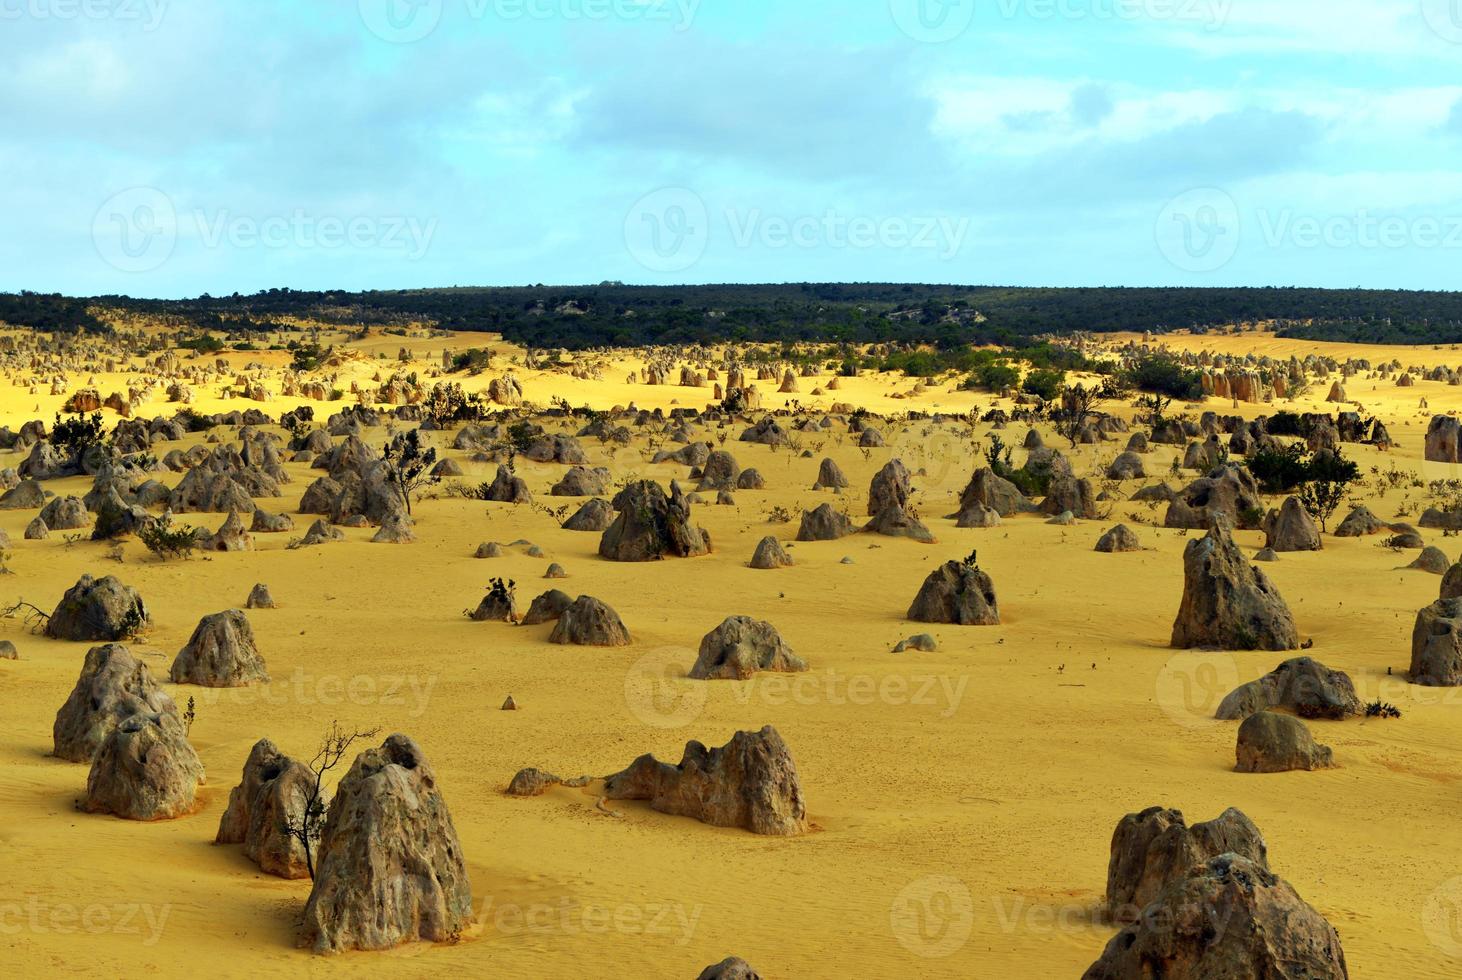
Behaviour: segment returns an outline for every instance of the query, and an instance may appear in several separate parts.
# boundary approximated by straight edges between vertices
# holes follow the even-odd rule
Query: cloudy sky
[[[388,288],[481,284],[874,280],[1033,285],[1288,285],[1455,288],[1462,256],[1462,4],[1448,0],[468,0],[0,0],[0,199],[9,232],[0,239],[0,289],[180,296],[274,288]]]

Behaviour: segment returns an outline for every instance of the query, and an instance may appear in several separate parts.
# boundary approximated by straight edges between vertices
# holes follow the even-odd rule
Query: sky
[[[272,289],[384,289],[463,285],[851,281],[1070,286],[1250,285],[1456,289],[1462,246],[1462,0],[300,0],[0,0],[0,290],[178,297]]]

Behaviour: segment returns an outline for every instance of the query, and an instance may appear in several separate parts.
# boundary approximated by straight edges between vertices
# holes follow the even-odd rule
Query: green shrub
[[[58,413],[48,440],[56,448],[71,457],[79,457],[94,446],[105,442],[103,416],[98,412],[91,415],[78,415],[64,419]]]
[[[966,387],[977,387],[994,392],[1017,387],[1020,383],[1020,371],[1016,368],[1004,362],[987,364],[977,368],[970,376],[966,383]]]
[[[492,362],[492,352],[477,347],[457,353],[452,359],[452,371],[469,371],[476,374],[490,367]]]
[[[1282,449],[1260,449],[1250,455],[1247,465],[1263,492],[1273,494],[1288,493],[1307,479],[1309,470],[1305,455],[1305,447],[1295,443]]]
[[[1026,377],[1022,385],[1022,389],[1025,393],[1036,395],[1047,401],[1054,401],[1059,395],[1064,383],[1064,372],[1059,370],[1036,370]]]
[[[1173,356],[1160,354],[1148,356],[1140,359],[1122,374],[1123,381],[1132,387],[1145,392],[1162,394],[1184,401],[1197,401],[1203,398],[1201,372],[1185,368]]]
[[[173,527],[170,514],[146,523],[138,531],[138,537],[148,550],[164,561],[173,558],[187,559],[198,546],[199,530],[189,526]]]

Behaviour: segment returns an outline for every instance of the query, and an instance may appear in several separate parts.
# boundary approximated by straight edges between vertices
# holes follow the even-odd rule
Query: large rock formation
[[[73,496],[53,498],[40,512],[39,517],[51,531],[77,530],[88,527],[91,523],[91,518],[81,499]]]
[[[1141,544],[1136,534],[1124,524],[1118,524],[1109,530],[1099,538],[1094,550],[1101,553],[1118,553],[1135,552],[1141,550]]]
[[[1236,771],[1248,773],[1268,773],[1298,770],[1313,770],[1334,767],[1332,752],[1329,747],[1317,744],[1303,722],[1291,716],[1268,711],[1260,711],[1248,717],[1239,727],[1236,748]]]
[[[1330,669],[1307,656],[1284,661],[1269,674],[1241,686],[1226,696],[1217,709],[1216,716],[1219,720],[1242,720],[1262,710],[1280,708],[1292,711],[1301,717],[1337,720],[1360,714],[1363,708],[1351,680],[1344,672]]]
[[[584,503],[562,526],[564,530],[602,533],[614,523],[615,513],[609,502],[600,498],[594,498]]]
[[[1462,456],[1459,452],[1459,443],[1462,443],[1462,425],[1457,418],[1449,416],[1434,416],[1429,425],[1425,438],[1425,460],[1434,462],[1457,463]]]
[[[740,436],[738,441],[756,443],[775,447],[786,444],[789,438],[786,432],[772,416],[766,416],[750,428],[744,430]]]
[[[1089,480],[1068,476],[1054,478],[1050,484],[1048,493],[1040,507],[1042,514],[1057,515],[1068,512],[1078,519],[1096,519],[1100,516],[1096,502],[1095,492]]]
[[[130,534],[135,534],[155,521],[141,505],[127,502],[113,489],[109,488],[103,497],[98,501],[92,536],[92,540],[107,540]]]
[[[1419,611],[1413,629],[1410,677],[1412,683],[1427,686],[1462,686],[1462,598],[1442,598]]]
[[[907,537],[931,544],[935,539],[909,506],[912,492],[910,474],[902,462],[896,459],[886,464],[873,478],[870,484],[868,512],[873,518],[863,529],[868,532],[897,537]]]
[[[148,614],[142,599],[135,590],[125,585],[113,576],[106,576],[98,580],[84,574],[74,586],[67,591],[46,623],[45,634],[51,638],[75,641],[110,642],[127,639],[148,623]]]
[[[853,533],[854,529],[851,521],[845,514],[835,509],[828,503],[823,503],[813,510],[804,512],[796,539],[800,542],[835,540]]]
[[[750,563],[751,568],[761,570],[770,570],[794,565],[794,561],[777,539],[769,535],[760,540],[756,548]]]
[[[813,490],[839,490],[848,488],[850,483],[836,462],[830,458],[824,458],[820,464],[818,476],[813,486]]]
[[[1129,980],[1158,977],[1169,980],[1346,980],[1348,972],[1340,940],[1333,927],[1288,885],[1261,865],[1237,854],[1226,853],[1213,858],[1164,890],[1141,920],[1123,929],[1109,942],[1100,958],[1085,973],[1082,980]]]
[[[738,731],[727,745],[709,750],[697,740],[687,743],[681,763],[672,767],[647,754],[635,760],[627,769],[605,779],[605,795],[610,799],[648,800],[653,810],[688,817],[716,826],[737,827],[762,835],[790,836],[805,832],[809,828],[797,770],[787,747],[775,729],[768,725],[756,733]]]
[[[1189,542],[1184,551],[1184,595],[1172,630],[1171,645],[1176,648],[1194,648],[1288,650],[1300,646],[1292,615],[1276,589],[1263,572],[1248,563],[1222,523],[1215,523],[1206,536]]]
[[[125,719],[135,714],[155,715],[182,731],[184,726],[174,702],[154,681],[146,665],[135,658],[124,645],[109,644],[92,648],[87,652],[81,673],[71,693],[57,713],[53,727],[53,754],[58,758],[77,763],[89,763],[104,740]]]
[[[1119,455],[1108,467],[1106,473],[1107,479],[1121,481],[1125,480],[1142,479],[1146,477],[1145,465],[1141,456],[1137,452],[1128,450]]]
[[[576,465],[566,472],[559,482],[553,485],[549,492],[551,496],[582,497],[593,497],[605,493],[611,477],[609,471],[603,467],[590,468]]]
[[[862,528],[865,532],[894,537],[904,537],[924,543],[934,543],[936,539],[913,511],[905,507],[896,506],[891,504],[882,509]]]
[[[470,884],[461,847],[434,773],[418,746],[407,736],[395,734],[379,748],[363,752],[340,783],[330,807],[318,848],[314,884],[305,908],[300,944],[320,953],[385,949],[416,940],[442,942],[454,940],[471,924],[473,914]]]
[[[971,518],[982,516],[981,508],[992,510],[1001,517],[1009,517],[1019,513],[1038,512],[1038,507],[1025,497],[1013,483],[997,475],[990,468],[981,468],[974,473],[970,482],[962,492],[959,511],[949,516],[961,527],[986,526],[982,523],[970,523]]]
[[[877,515],[887,507],[902,508],[907,507],[912,491],[910,474],[900,459],[894,459],[884,465],[872,479],[870,485],[867,513],[871,516]]]
[[[199,539],[199,546],[202,550],[220,552],[241,552],[254,550],[254,540],[245,528],[242,519],[236,511],[231,511],[217,532],[211,535],[204,536]]]
[[[554,589],[537,596],[532,602],[526,614],[522,617],[520,624],[524,626],[540,625],[558,620],[573,603],[573,599],[567,593]]]
[[[808,664],[794,653],[771,624],[743,616],[731,616],[702,639],[696,663],[688,675],[695,679],[725,679],[744,680],[759,671],[796,672],[808,670]]]
[[[628,486],[614,498],[613,505],[619,515],[604,533],[600,543],[599,554],[610,561],[638,562],[659,560],[668,556],[686,558],[708,554],[711,550],[710,538],[705,531],[690,523],[691,506],[677,483],[672,482],[669,496],[653,481],[639,481]]]
[[[165,715],[140,713],[130,715],[106,736],[93,758],[85,796],[80,805],[86,812],[111,814],[128,819],[151,821],[181,816],[193,811],[197,785],[205,780],[204,769],[182,728]]]
[[[927,577],[907,614],[908,619],[919,622],[975,626],[998,625],[1000,621],[996,595],[991,578],[977,566],[958,561],[949,561]]]
[[[269,677],[264,662],[256,646],[251,626],[242,610],[233,609],[203,617],[188,642],[175,658],[170,671],[171,680],[175,683],[217,688],[241,687],[256,682],[268,683]]]
[[[510,465],[505,464],[499,466],[486,494],[486,499],[491,502],[522,504],[531,504],[532,494],[525,480],[517,476]]]
[[[315,775],[304,765],[280,753],[271,741],[263,739],[254,745],[243,768],[241,783],[232,790],[215,839],[219,844],[243,844],[245,855],[267,873],[289,879],[309,878],[309,868],[304,848],[298,837],[286,833],[286,827],[300,827],[314,786]]]
[[[1387,525],[1378,518],[1367,508],[1363,506],[1356,506],[1344,520],[1338,525],[1333,533],[1337,537],[1358,537],[1377,534],[1387,529]]]
[[[1256,527],[1263,514],[1257,483],[1247,468],[1227,462],[1177,493],[1165,514],[1164,525],[1170,528],[1205,529],[1221,518],[1230,527],[1249,528]]]
[[[696,490],[703,492],[735,489],[741,469],[735,458],[731,453],[722,450],[718,450],[710,453],[702,469],[702,475]]]
[[[1187,827],[1182,812],[1153,806],[1141,812],[1128,814],[1119,822],[1112,837],[1106,889],[1108,908],[1121,921],[1133,920],[1171,884],[1182,880],[1195,867],[1223,853],[1237,853],[1267,870],[1267,848],[1261,833],[1247,816],[1232,807],[1213,820]]]
[[[1288,552],[1317,551],[1323,548],[1320,530],[1312,517],[1297,497],[1291,496],[1285,500],[1278,510],[1271,510],[1264,519],[1262,528],[1266,536],[1266,547],[1281,553]]]
[[[625,646],[632,642],[629,632],[616,612],[602,601],[590,596],[579,596],[561,615],[549,638],[550,643],[589,646]]]

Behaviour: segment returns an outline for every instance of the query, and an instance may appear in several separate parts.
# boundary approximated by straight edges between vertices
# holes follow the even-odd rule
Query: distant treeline
[[[1462,293],[1284,288],[1032,288],[881,284],[712,285],[656,287],[608,283],[595,286],[464,288],[354,292],[312,292],[276,289],[256,294],[176,300],[142,300],[110,295],[86,300],[34,294],[0,294],[0,320],[44,330],[101,330],[87,308],[92,305],[161,317],[186,326],[230,332],[269,328],[278,318],[294,317],[342,326],[428,324],[455,331],[500,333],[513,342],[542,347],[638,346],[732,341],[933,344],[945,350],[973,343],[1021,346],[1042,335],[1074,332],[1201,330],[1241,323],[1273,323],[1284,335],[1313,339],[1420,344],[1462,342]]]

